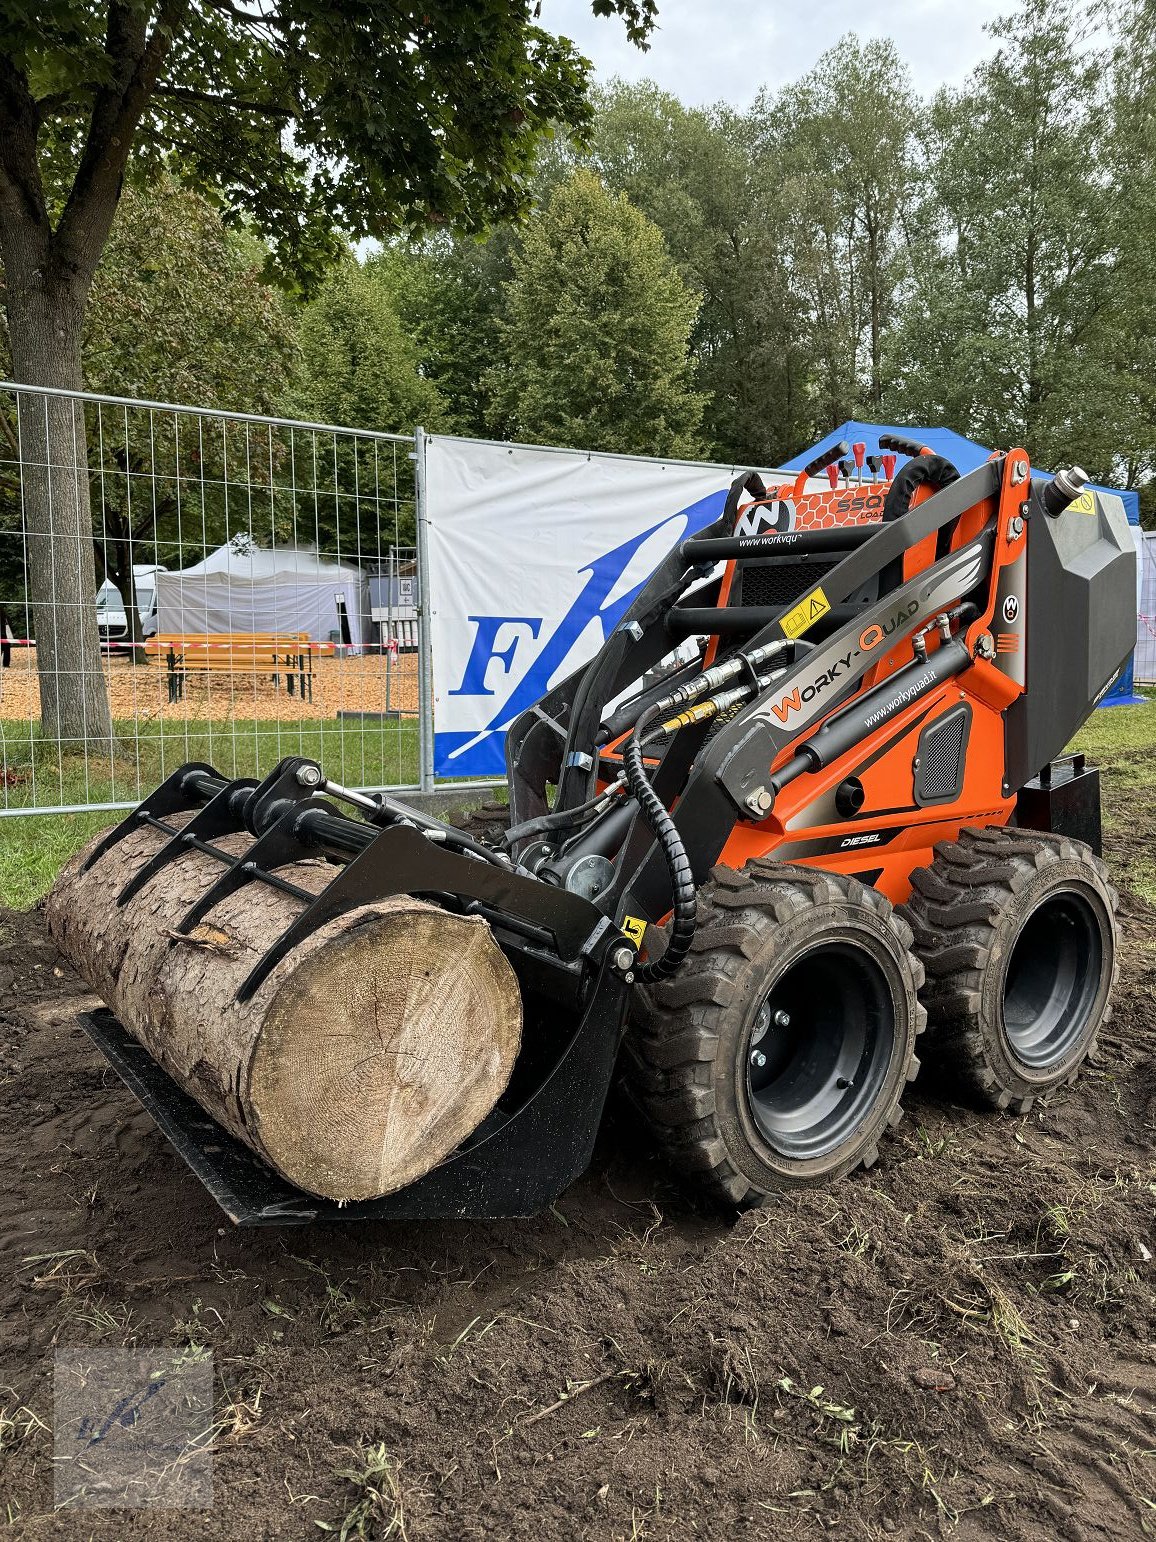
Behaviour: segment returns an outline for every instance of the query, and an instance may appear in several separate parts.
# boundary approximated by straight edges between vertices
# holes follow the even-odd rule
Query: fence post
[[[427,527],[426,438],[424,428],[415,427],[414,438],[418,588],[418,646],[419,664],[418,697],[419,719],[419,790],[432,793],[434,786],[434,703],[431,625],[431,599]]]

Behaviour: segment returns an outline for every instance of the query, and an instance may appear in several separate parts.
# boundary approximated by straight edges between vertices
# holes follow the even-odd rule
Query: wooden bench
[[[301,698],[313,700],[313,660],[319,646],[305,633],[282,634],[268,633],[189,634],[158,634],[146,642],[146,654],[164,658],[167,666],[169,701],[174,702],[183,698],[186,679],[189,674],[216,674],[258,676],[267,674],[279,688],[281,675],[285,675],[288,694],[293,695],[295,683],[299,686]]]

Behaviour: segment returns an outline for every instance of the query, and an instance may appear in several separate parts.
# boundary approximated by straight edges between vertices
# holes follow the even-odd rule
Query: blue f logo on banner
[[[719,490],[686,507],[670,513],[577,570],[576,577],[586,579],[572,603],[551,631],[544,617],[512,613],[469,615],[473,641],[463,671],[446,695],[478,701],[477,729],[435,733],[435,769],[440,776],[487,776],[504,774],[504,733],[512,721],[546,692],[550,685],[581,665],[616,627],[645,584],[650,574],[622,593],[617,592],[624,574],[642,546],[668,525],[672,542],[697,532],[717,518],[722,510],[726,490]],[[586,633],[585,646],[576,647]],[[597,622],[597,636],[590,623]]]

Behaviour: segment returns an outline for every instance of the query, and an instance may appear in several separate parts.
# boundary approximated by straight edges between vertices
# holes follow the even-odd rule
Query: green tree
[[[698,385],[707,397],[702,428],[711,453],[721,459],[768,465],[798,445],[808,431],[804,345],[798,331],[782,239],[777,166],[757,153],[758,128],[751,119],[723,107],[707,110],[689,109],[649,81],[636,85],[615,84],[598,98],[592,159],[607,185],[623,193],[661,229],[668,248],[684,279],[701,298],[691,340]]]
[[[882,405],[885,338],[894,319],[906,265],[903,223],[911,185],[911,152],[917,113],[910,75],[890,40],[861,40],[849,35],[828,51],[800,81],[778,93],[758,97],[751,114],[759,126],[760,153],[778,175],[776,233],[790,270],[797,332],[811,360],[813,427],[822,432],[864,408],[878,417]]]
[[[167,166],[189,184],[218,194],[231,216],[251,218],[287,272],[312,276],[339,251],[336,229],[375,237],[432,220],[470,228],[522,212],[536,144],[554,121],[581,128],[588,122],[587,65],[572,46],[534,25],[534,0],[447,0],[439,6],[371,0],[357,8],[278,0],[251,9],[220,0],[0,0],[0,259],[5,267],[8,333],[14,371],[21,382],[74,389],[83,384],[82,339],[90,289],[127,179]],[[41,621],[41,723],[53,737],[108,737],[110,726],[91,609],[88,487],[84,476],[56,477],[52,490],[35,466],[65,465],[84,422],[67,401],[53,400],[48,410],[28,399],[23,419],[32,618]],[[653,22],[656,0],[593,0],[596,13],[623,15],[631,38],[643,43]]]
[[[261,413],[276,411],[297,372],[296,332],[286,299],[262,274],[267,249],[251,236],[224,228],[212,203],[166,177],[148,190],[127,190],[94,281],[84,340],[85,373],[94,391]],[[90,464],[98,457],[101,494],[94,535],[97,577],[109,577],[123,597],[130,641],[142,640],[132,564],[160,560],[157,540],[177,540],[177,447],[170,418],[149,424],[137,414],[101,414],[99,436],[88,435]],[[204,461],[195,489],[185,488],[185,520],[199,520],[201,532],[225,533],[211,506],[195,505],[195,493],[221,480],[220,451],[215,439],[200,451]],[[147,496],[133,495],[133,488],[148,487]]]
[[[438,232],[414,246],[391,246],[366,264],[389,290],[401,324],[417,349],[422,375],[435,385],[446,410],[442,426],[454,432],[485,437],[494,428],[488,372],[500,349],[499,319],[516,235],[510,226],[502,226],[483,239]]]
[[[492,373],[495,402],[512,437],[591,449],[663,455],[695,455],[703,400],[692,388],[688,342],[699,302],[674,268],[659,230],[622,195],[609,193],[595,174],[583,168],[558,186],[545,210],[528,228],[514,262],[502,331],[504,358]]]
[[[903,324],[894,337],[892,410],[920,421],[943,420],[989,444],[1021,443],[1039,464],[1051,467],[1080,458],[1104,443],[1104,409],[1117,383],[1105,332],[1118,291],[1121,194],[1110,173],[1107,59],[1090,44],[1088,11],[1073,0],[1025,0],[1020,10],[991,26],[999,47],[959,91],[942,92],[935,100],[924,137],[926,169],[914,278]]]
[[[391,242],[368,262],[388,286],[404,329],[417,345],[422,374],[435,383],[446,407],[444,430],[484,437],[501,431],[492,397],[490,369],[501,350],[500,321],[519,229],[510,221],[497,224],[482,235],[438,229],[417,238]],[[527,186],[532,218],[544,207],[557,184],[572,173],[582,152],[569,137],[558,133],[545,138]]]
[[[303,310],[300,323],[301,379],[289,402],[294,414],[312,421],[386,432],[411,432],[416,424],[438,429],[445,419],[445,408],[436,385],[421,374],[417,344],[403,330],[388,282],[379,262],[360,265],[351,259],[332,272]],[[372,441],[344,441],[334,447],[335,464],[321,468],[321,475],[332,479],[333,498],[323,498],[316,509],[302,511],[317,542],[330,551],[376,553],[385,532],[396,544],[411,545],[415,535],[409,462],[399,468],[395,486],[392,464],[383,465]]]
[[[386,432],[410,432],[416,423],[439,426],[445,411],[435,384],[421,376],[417,346],[403,329],[388,286],[376,266],[349,260],[331,273],[302,312],[300,321],[301,381],[293,396],[293,409],[312,420]]]
[[[261,413],[279,410],[297,373],[296,331],[287,297],[262,276],[267,249],[248,233],[227,230],[210,201],[166,177],[148,189],[128,189],[94,281],[84,340],[85,374],[96,391]],[[86,413],[89,476],[98,486],[93,535],[97,579],[110,578],[124,598],[130,641],[141,639],[132,564],[163,559],[157,544],[177,542],[177,451],[173,420],[163,413],[150,420],[140,413],[102,412],[97,421],[91,408]],[[25,591],[18,471],[14,464],[12,478],[0,479],[4,529],[3,594],[12,600]],[[221,446],[215,437],[198,448],[202,474],[182,487],[186,529],[195,521],[201,533],[225,534],[212,493],[207,507],[197,504],[198,493],[221,483]],[[15,452],[19,426],[0,403],[0,429]],[[0,375],[8,375],[9,363],[0,337]]]
[[[1111,111],[1106,174],[1113,189],[1113,268],[1106,302],[1098,315],[1090,344],[1095,364],[1081,384],[1081,453],[1095,475],[1114,484],[1140,489],[1142,523],[1156,527],[1156,239],[1156,21],[1156,7],[1148,0],[1133,0],[1124,8],[1111,71]]]
[[[211,201],[167,177],[144,189],[128,188],[95,278],[84,337],[84,371],[92,391],[261,413],[277,411],[298,372],[296,325],[288,298],[265,274],[267,247],[247,232],[227,229]]]

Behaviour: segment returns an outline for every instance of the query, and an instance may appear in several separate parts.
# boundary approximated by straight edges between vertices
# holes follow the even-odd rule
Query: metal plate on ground
[[[284,1181],[251,1151],[221,1127],[158,1066],[142,1045],[130,1036],[112,1013],[104,1009],[79,1015],[79,1023],[184,1160],[228,1216],[238,1225],[278,1225],[309,1224],[328,1212],[337,1218],[350,1208],[309,1196]]]
[[[239,1226],[304,1225],[320,1221],[519,1218],[532,1216],[547,1208],[589,1164],[620,1041],[629,986],[605,959],[583,1015],[573,1015],[557,1041],[557,1050],[518,1105],[504,1112],[500,1105],[460,1149],[413,1184],[377,1199],[343,1204],[304,1193],[286,1181],[203,1111],[105,1009],[79,1015],[79,1023],[229,1218]],[[555,1006],[552,1019],[568,1017]]]

